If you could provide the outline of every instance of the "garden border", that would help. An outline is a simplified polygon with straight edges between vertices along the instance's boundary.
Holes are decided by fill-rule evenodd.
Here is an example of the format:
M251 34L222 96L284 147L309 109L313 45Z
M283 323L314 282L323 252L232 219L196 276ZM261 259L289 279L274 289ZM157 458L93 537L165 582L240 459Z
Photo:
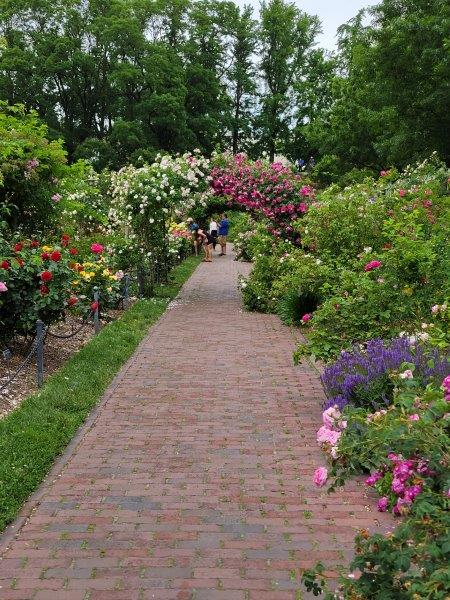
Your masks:
M162 319L167 312L168 303L157 319L146 331L143 337L137 345L128 359L114 376L103 393L92 407L82 424L77 429L71 439L60 454L56 456L50 469L40 482L36 488L22 505L13 521L7 525L4 530L0 532L0 561L8 548L10 542L17 536L36 508L40 503L46 492L49 484L60 475L70 460L78 446L94 425L101 412L113 394L122 379L128 371L136 355L140 350L149 335L161 325ZM168 300L172 301L177 298L190 278L198 267L199 261L180 285L176 294L172 297L167 296Z

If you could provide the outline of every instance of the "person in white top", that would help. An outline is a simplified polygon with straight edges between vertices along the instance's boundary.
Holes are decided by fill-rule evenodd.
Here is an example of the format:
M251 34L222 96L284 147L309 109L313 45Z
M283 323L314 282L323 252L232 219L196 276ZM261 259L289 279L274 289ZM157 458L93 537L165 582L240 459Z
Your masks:
M213 249L215 250L218 238L218 225L214 217L212 217L209 226L209 232L213 239Z

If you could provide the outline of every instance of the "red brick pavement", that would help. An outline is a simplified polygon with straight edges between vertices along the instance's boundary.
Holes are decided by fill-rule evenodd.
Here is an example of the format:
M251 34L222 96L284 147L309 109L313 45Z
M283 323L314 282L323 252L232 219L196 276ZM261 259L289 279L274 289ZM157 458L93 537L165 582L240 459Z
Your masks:
M0 598L27 600L296 600L309 597L299 583L301 572L320 559L329 566L330 575L351 556L354 531L361 527L376 528L378 515L358 482L333 496L312 486L312 471L324 461L315 439L323 394L317 373L309 365L292 366L293 333L274 316L242 312L236 283L238 273L248 273L249 266L235 262L230 256L202 264L117 378L92 422L85 427L67 462L56 466L60 473L45 484L28 520L20 527L15 539L3 542L0 566Z

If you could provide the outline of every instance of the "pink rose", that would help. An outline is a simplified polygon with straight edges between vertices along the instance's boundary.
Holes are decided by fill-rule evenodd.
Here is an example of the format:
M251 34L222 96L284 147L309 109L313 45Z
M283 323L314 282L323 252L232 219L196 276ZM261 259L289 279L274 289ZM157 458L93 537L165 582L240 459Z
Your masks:
M103 252L104 248L101 244L97 243L93 243L91 246L91 251L96 254L100 254Z
M334 431L325 426L322 426L317 433L316 440L317 438L318 443L322 444L327 443L332 446L336 445L339 440L341 436L341 432Z
M341 414L337 406L338 405L336 405L325 410L322 415L322 418L324 425L330 428L334 426L335 422L340 418Z
M417 421L420 420L420 416L417 414L413 414L409 416L409 420L413 421Z
M61 200L61 195L57 193L53 195L51 199L55 202L57 203L58 202Z
M302 323L306 323L311 320L312 316L310 314L307 314L303 315L301 319Z
M399 192L400 197L404 197L406 194L406 190L402 189L400 189Z
M313 480L315 485L319 487L322 487L326 482L328 477L328 473L327 468L323 467L319 467L321 468L316 469Z
M412 370L408 369L403 372L399 374L399 376L400 378L405 380L408 379L413 379L414 377Z
M1 281L0 282L0 291L1 293L9 291L8 290L8 289L5 283Z
M382 512L386 512L388 505L388 499L387 497L383 497L379 499L377 505L378 511Z

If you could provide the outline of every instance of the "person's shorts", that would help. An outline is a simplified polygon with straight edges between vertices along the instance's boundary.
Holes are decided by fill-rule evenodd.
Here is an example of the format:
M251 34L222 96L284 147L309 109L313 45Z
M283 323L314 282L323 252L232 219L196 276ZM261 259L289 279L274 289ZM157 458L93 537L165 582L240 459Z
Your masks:
M227 236L219 235L218 240L220 245L225 245L227 241Z

